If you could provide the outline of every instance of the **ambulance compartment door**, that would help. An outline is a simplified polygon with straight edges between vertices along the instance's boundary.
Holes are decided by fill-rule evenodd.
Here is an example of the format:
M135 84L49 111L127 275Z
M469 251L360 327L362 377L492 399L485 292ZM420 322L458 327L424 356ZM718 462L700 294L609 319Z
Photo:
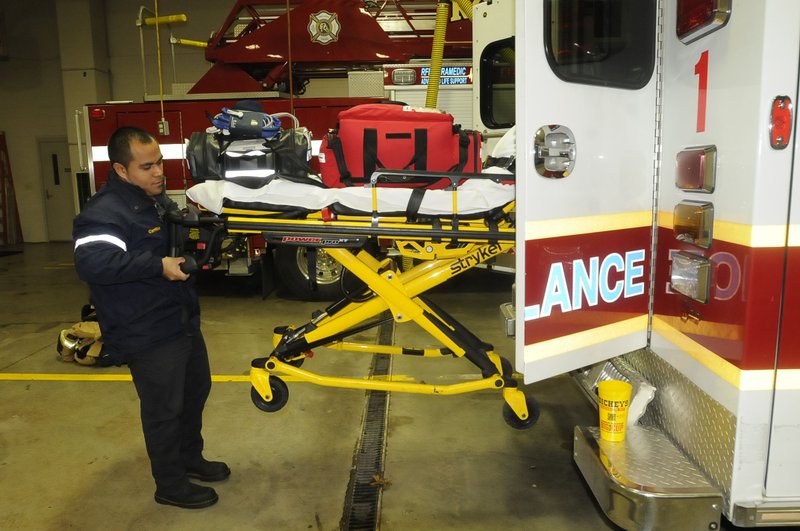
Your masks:
M614 2L546 0L539 2L516 2L516 55L517 193L516 366L528 384L646 346L647 341L650 265L655 157L657 0L619 0Z
M800 408L800 336L797 329L800 318L800 155L800 139L797 128L797 104L800 92L797 88L790 98L791 121L788 127L789 146L794 152L786 154L792 162L788 219L788 232L782 298L782 312L780 324L777 357L775 361L775 390L771 423L767 477L765 492L769 497L793 497L796 501L800 496ZM780 33L786 40L782 49L786 51L786 59L796 58L799 50L798 46L800 30L795 22L790 31L785 29ZM796 79L800 73L796 70L799 63L795 60L793 68L784 67L786 80L784 86L791 86L789 82L792 76ZM800 21L800 9L793 4L794 14L789 20ZM799 79L794 87L800 87Z

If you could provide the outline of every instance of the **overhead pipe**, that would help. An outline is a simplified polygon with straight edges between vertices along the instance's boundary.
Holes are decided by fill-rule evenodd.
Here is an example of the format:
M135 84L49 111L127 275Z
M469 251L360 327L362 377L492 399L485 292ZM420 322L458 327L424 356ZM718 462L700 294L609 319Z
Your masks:
M139 29L140 45L140 49L142 69L143 91L143 98L146 98L147 94L147 77L145 53L144 43L143 28L145 24L143 15L145 11L152 13L151 11L144 6L140 6L139 11L139 16L136 22L136 24Z
M156 32L156 44L159 63L159 73L160 99L163 100L163 89L162 72L160 62L160 43L159 26L187 22L188 18L186 14L167 15L161 16L158 15L158 0L154 0L154 4L155 12L144 6L140 6L136 25L139 29L141 62L142 64L143 96L145 99L148 93L146 65L143 30L144 26L155 26ZM175 39L170 33L170 44L173 45L177 43L172 40L183 41L179 44L191 45L186 40L180 39ZM174 50L174 46L172 51L173 59L173 81L176 81ZM189 41L195 46L199 46L198 41ZM145 17L145 13L152 15ZM206 43L202 43L204 47Z
M171 44L175 44L194 47L205 48L208 46L208 42L172 37L170 39Z
M81 120L82 114L81 110L76 109L74 113L74 118L76 130L77 149L78 153L79 171L83 172L88 169L84 161L84 157L82 141L81 128Z
M186 14L180 14L176 15L172 15L160 16L149 17L144 19L144 23L146 26L159 25L166 25L174 23L182 23L187 22L188 18Z
M159 88L159 98L161 119L159 123L159 132L164 135L168 135L168 128L164 113L164 102L163 79L160 40L159 21L161 17L158 16L158 0L154 0L154 6L155 14L154 21L156 33L156 41L157 61Z
M290 114L295 116L295 103L293 82L294 80L292 52L291 18L291 13L292 9L290 6L290 1L286 0L286 13L287 35L287 60L289 79L288 77L289 85L289 92Z

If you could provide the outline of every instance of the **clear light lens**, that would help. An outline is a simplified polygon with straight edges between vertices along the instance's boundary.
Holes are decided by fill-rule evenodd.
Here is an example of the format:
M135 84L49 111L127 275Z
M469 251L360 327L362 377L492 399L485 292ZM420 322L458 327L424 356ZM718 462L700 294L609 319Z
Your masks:
M416 73L414 69L403 68L405 69L396 69L392 71L392 85L412 85L416 83Z
M687 252L681 251L673 254L670 277L670 282L672 290L692 299L704 303L708 301L710 281L710 262L707 258Z

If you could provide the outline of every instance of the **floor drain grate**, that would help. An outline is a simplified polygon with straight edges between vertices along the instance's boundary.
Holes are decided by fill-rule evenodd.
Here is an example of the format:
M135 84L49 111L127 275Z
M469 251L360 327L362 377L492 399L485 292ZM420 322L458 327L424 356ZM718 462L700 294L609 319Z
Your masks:
M340 525L340 530L373 530L378 528L382 485L374 478L383 478L386 428L389 397L389 393L384 391L368 391L362 430L357 447L344 506L344 512ZM384 354L374 354L370 376L385 376L389 374L392 356ZM379 334L379 344L390 344L393 327L393 321L380 325Z

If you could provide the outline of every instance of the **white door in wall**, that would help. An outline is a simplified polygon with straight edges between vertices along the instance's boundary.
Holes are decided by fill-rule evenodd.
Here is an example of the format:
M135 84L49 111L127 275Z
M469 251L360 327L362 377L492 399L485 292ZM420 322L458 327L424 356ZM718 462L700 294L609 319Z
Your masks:
M66 139L54 139L52 140L40 140L39 145L39 158L44 197L45 213L49 241L71 241L72 223L75 214L73 180L70 164L68 145Z

